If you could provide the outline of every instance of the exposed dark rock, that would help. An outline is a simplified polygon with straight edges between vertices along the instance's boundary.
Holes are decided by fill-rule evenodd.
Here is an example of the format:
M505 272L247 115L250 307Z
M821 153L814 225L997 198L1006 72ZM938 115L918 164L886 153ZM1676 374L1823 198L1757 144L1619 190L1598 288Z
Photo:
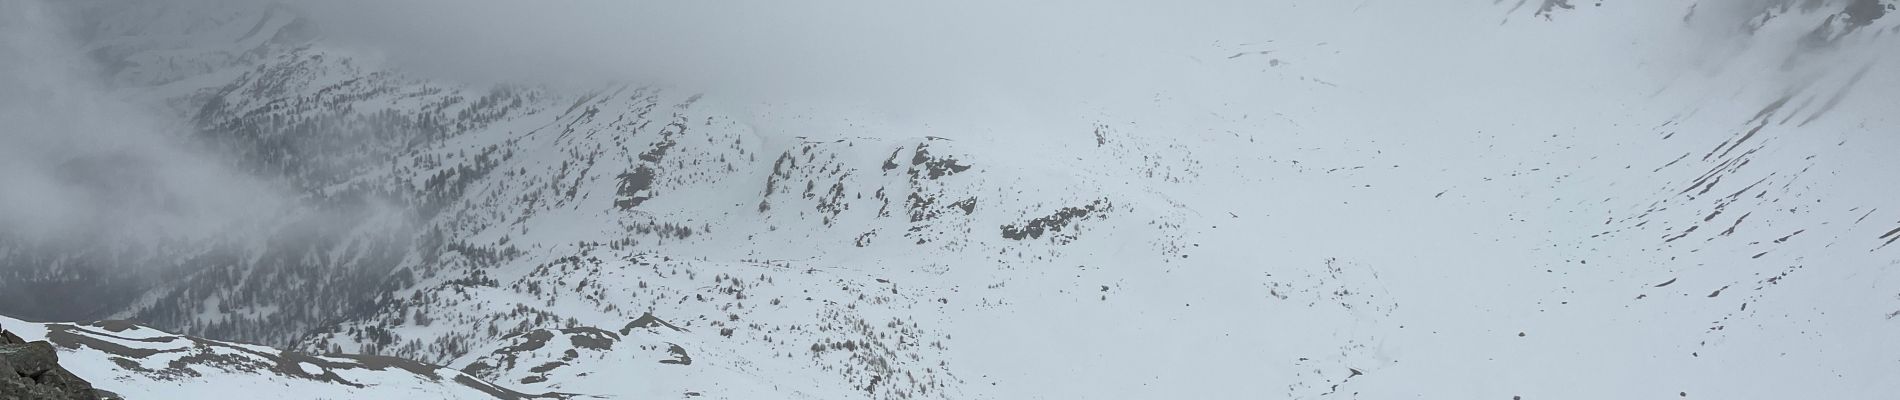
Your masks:
M684 348L676 344L669 344L668 352L676 358L671 359L661 360L658 362L666 364L691 365L692 363L692 359L687 353Z
M1066 207L1050 215L1033 219L1021 224L1006 225L1001 227L1001 233L1003 238L1014 240L1037 239L1042 237L1046 231L1062 231L1068 228L1076 221L1088 218L1093 214L1111 207L1105 200L1097 200L1089 204L1081 207Z
M652 169L646 166L639 166L633 172L620 174L617 178L620 182L617 186L615 206L623 210L632 209L650 198L641 194L652 186L655 175Z
M1569 3L1569 0L1544 0L1537 13L1540 15L1545 15L1559 9L1569 10L1570 9L1575 9L1573 5Z
M1883 5L1880 0L1850 0L1843 10L1847 23L1852 26L1865 26L1885 16L1889 6Z
M620 330L621 335L630 334L635 328L652 328L664 326L675 331L684 332L685 330L658 318L654 316L649 312L631 322Z
M933 180L965 171L972 167L962 164L954 158L941 158L932 156L928 150L926 145L920 144L914 153L911 163L913 167L910 172L912 179L928 179Z
M562 333L570 335L569 340L574 347L605 351L611 349L620 336L612 332L596 328L585 327L562 328Z
M951 206L961 209L964 213L966 215L972 214L976 206L975 198L969 198L951 204Z
M889 171L898 168L899 165L896 163L896 159L903 149L904 148L900 147L894 150L890 156L882 165L882 170Z
M51 343L44 341L27 342L15 335L0 330L0 400L52 399L56 400L75 399L119 399L116 394L93 388L89 382L72 374L58 364L57 352Z

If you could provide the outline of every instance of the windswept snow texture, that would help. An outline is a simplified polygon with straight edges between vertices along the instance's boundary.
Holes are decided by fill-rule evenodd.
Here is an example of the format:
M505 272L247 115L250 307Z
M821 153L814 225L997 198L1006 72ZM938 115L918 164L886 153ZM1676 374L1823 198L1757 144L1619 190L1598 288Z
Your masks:
M289 194L267 216L240 220L224 233L59 244L0 229L0 313L34 319L126 319L191 337L125 324L0 323L59 344L74 373L130 398L224 397L233 391L324 398L532 398L528 393L634 399L1102 399L1209 398L1390 399L1889 398L1900 389L1900 203L1900 51L1894 0L1310 1L1194 2L1164 9L1084 3L1029 7L958 1L959 20L904 25L780 4L673 22L744 38L786 26L720 29L792 7L814 25L879 28L808 58L851 57L845 49L879 49L949 66L918 70L913 104L888 104L855 82L800 100L670 82L569 83L552 62L547 81L468 78L521 75L447 73L403 55L325 27L380 32L322 3L199 0L128 3L73 1L73 42L102 67L106 97L173 120L152 134L202 150L218 164ZM474 53L497 58L558 32L559 61L669 59L675 53L623 54L611 27L619 2L557 2L513 17L466 10L410 16L417 38L460 17L488 31ZM707 66L710 71L753 68L771 78L776 63ZM971 41L931 46L966 25ZM893 38L918 41L904 50L877 46ZM992 71L996 81L952 92Z

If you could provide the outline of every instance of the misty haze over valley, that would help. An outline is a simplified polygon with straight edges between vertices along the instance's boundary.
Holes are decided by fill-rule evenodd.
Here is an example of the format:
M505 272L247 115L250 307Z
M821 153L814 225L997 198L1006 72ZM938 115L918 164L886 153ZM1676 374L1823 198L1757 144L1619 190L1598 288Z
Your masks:
M1882 399L1900 395L1900 20L1897 0L1291 0L954 2L562 0L0 0L0 399L581 399Z

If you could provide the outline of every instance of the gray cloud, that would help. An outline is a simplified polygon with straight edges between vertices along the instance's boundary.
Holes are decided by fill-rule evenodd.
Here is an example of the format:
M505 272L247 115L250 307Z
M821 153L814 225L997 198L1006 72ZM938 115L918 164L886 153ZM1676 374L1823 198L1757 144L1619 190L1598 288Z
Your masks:
M332 43L374 51L412 71L465 80L536 81L587 87L603 81L660 82L732 98L870 104L895 114L931 113L941 109L984 108L999 100L1032 106L1145 99L1157 91L1193 82L1198 77L1182 69L1201 58L1225 56L1212 43L1261 35L1286 3L1219 1L1182 4L1064 0L1039 2L984 0L956 2L889 2L856 0L811 2L749 1L689 2L584 0L549 2L490 0L429 0L399 1L344 0L296 2L323 27Z
M265 217L286 202L270 185L226 167L219 158L194 149L180 134L187 127L181 120L140 101L131 100L101 83L99 68L79 50L83 48L69 36L68 11L35 0L3 0L0 11L0 189L0 233L39 242L68 242L85 239L114 243L159 238L189 238L210 236L230 226Z

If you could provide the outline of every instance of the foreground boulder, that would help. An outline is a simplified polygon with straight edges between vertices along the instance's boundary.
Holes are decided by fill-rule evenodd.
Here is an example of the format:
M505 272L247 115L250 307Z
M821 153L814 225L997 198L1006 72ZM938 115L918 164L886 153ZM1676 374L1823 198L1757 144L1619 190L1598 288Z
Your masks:
M51 343L44 341L29 342L9 332L0 329L0 400L51 399L67 400L118 399L112 393L96 389L87 381L74 375L58 364L57 352Z

